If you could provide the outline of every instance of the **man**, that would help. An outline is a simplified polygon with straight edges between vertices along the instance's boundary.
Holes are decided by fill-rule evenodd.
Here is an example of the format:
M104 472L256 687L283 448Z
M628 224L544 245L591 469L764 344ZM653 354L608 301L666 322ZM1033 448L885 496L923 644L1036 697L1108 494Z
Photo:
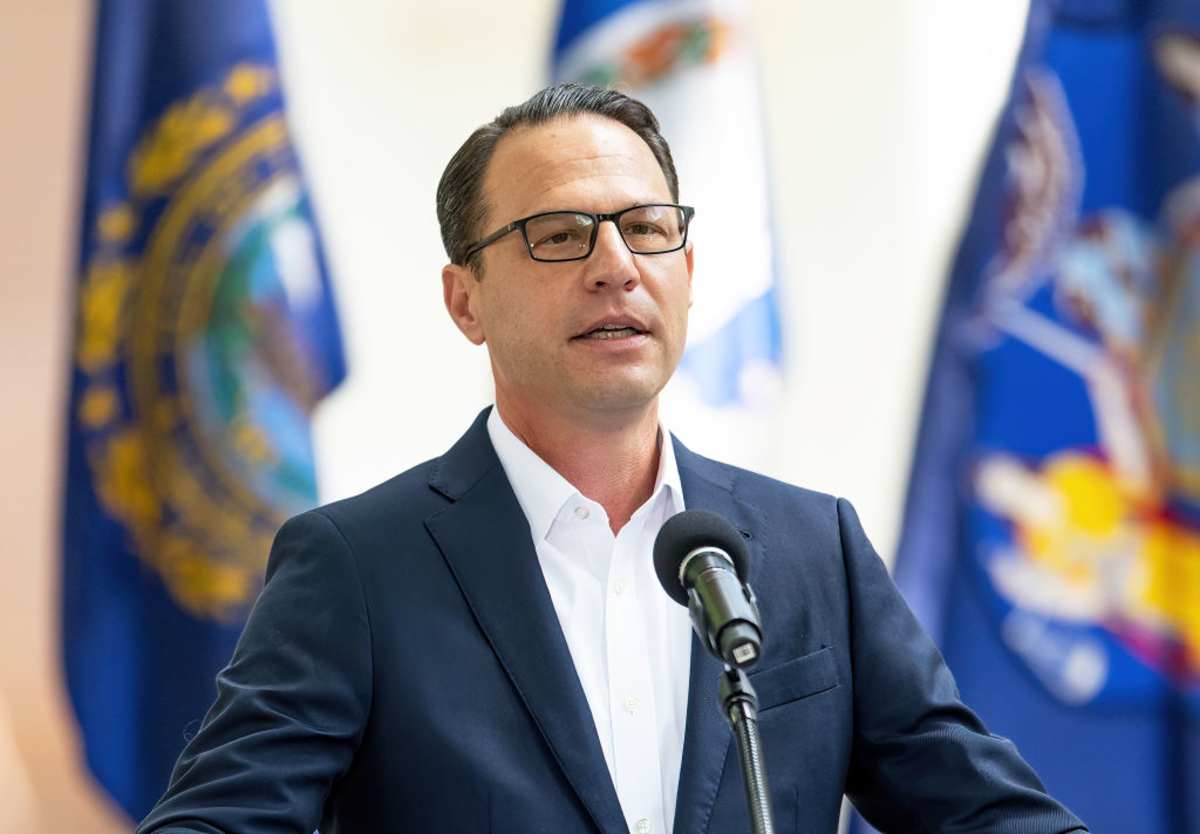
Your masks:
M450 263L442 272L445 305L464 336L489 350L497 399L448 453L359 496L294 518L281 529L271 554L266 584L231 663L220 675L218 700L181 757L167 793L139 832L371 832L658 832L732 834L750 830L732 736L715 702L719 666L691 636L686 613L657 587L649 552L661 523L684 507L709 509L729 519L748 539L766 634L764 655L753 673L778 831L834 832L843 793L885 831L1068 832L1084 826L1050 798L1008 741L989 735L958 697L948 670L901 600L847 503L701 458L661 429L656 400L684 350L694 253L668 147L646 107L616 92L567 85L546 89L475 132L449 163L438 190L438 214Z

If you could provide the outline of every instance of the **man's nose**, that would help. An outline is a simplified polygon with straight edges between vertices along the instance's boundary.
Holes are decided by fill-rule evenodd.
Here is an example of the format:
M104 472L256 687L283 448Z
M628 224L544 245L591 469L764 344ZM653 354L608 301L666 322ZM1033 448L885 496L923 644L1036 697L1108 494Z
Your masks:
M586 266L584 276L588 289L598 290L610 287L620 287L628 291L633 289L641 280L634 257L621 237L615 222L605 221L599 224L595 245L589 258L584 262Z

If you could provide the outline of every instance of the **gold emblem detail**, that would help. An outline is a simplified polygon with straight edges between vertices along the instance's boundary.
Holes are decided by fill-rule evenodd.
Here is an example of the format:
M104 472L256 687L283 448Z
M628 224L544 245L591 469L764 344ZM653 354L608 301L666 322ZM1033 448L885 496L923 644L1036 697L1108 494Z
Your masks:
M128 531L134 550L162 579L175 601L195 616L235 622L255 595L274 532L288 512L254 467L276 460L272 439L243 409L222 416L220 438L213 434L214 395L204 391L207 354L222 334L211 333L214 299L229 256L224 246L266 189L287 176L294 166L286 127L276 109L259 116L246 110L277 89L277 75L268 68L239 64L219 83L171 106L136 146L126 169L130 200L104 208L96 219L93 254L86 266L79 298L76 362L85 379L74 413L87 439L87 454L101 505ZM140 231L145 237L144 251L133 259L125 249Z

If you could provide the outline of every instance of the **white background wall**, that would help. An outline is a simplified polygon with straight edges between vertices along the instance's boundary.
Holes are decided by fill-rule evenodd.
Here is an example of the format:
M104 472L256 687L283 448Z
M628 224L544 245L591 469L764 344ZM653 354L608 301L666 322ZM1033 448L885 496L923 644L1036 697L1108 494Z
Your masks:
M788 384L769 438L772 475L853 498L882 554L891 557L936 306L984 145L1009 78L1026 6L1025 0L756 0L752 5L759 46L784 273ZM434 186L446 160L471 129L542 84L556 1L273 0L296 139L308 169L339 292L352 374L317 417L320 472L327 497L352 493L447 447L490 396L485 358L455 332L441 308L438 274L443 261L433 209ZM24 831L117 832L126 828L86 786L60 690L56 652L57 515L69 289L73 270L91 9L89 0L0 0L0 392L5 404L0 444L0 640L0 827ZM717 443L684 437L700 451L720 455Z

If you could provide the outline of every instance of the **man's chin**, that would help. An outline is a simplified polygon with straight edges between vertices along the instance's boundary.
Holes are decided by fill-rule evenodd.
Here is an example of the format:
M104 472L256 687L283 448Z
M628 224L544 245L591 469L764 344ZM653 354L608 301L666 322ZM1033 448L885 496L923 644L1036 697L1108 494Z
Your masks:
M612 374L576 389L573 399L583 411L599 414L621 415L638 413L654 405L658 396L665 384L665 380L653 379L632 375L628 378L620 379L618 374Z

